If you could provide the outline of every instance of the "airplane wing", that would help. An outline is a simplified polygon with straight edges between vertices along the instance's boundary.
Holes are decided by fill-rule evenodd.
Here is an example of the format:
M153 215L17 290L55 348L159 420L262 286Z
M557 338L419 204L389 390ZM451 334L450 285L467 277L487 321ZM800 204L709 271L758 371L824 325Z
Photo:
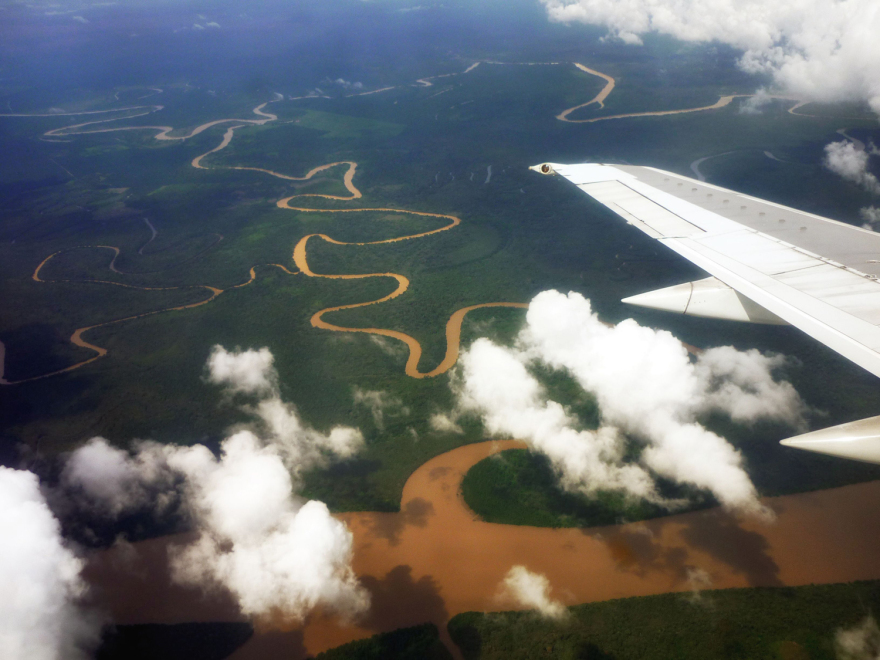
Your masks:
M560 175L634 226L706 271L712 277L642 294L623 300L632 304L691 315L763 323L790 323L875 375L880 377L880 234L654 168L622 165L544 163L530 168L543 174ZM880 416L782 441L787 445L854 459L880 463Z

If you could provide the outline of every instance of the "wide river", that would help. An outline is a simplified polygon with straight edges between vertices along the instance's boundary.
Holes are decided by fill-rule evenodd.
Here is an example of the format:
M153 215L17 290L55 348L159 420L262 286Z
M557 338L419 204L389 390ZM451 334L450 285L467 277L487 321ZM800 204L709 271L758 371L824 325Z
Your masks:
M288 631L262 630L230 657L239 660L275 657L303 658L354 639L427 621L436 623L445 637L445 623L458 612L513 609L511 603L497 601L498 586L509 569L516 564L548 576L554 597L568 604L690 590L689 572L700 568L711 577L711 587L786 586L880 578L880 481L763 500L778 516L771 524L736 517L720 509L676 515L647 522L586 529L552 529L482 523L461 500L460 482L473 464L500 450L522 446L512 441L471 444L436 457L415 471L404 486L401 513L352 512L336 516L348 524L354 536L354 569L373 596L370 614L356 626L342 626L318 612L303 626L290 625ZM166 546L182 537L164 537L96 554L84 572L117 624L241 620L230 597L219 592L206 596L197 590L170 585L166 560ZM284 621L272 624L285 629Z

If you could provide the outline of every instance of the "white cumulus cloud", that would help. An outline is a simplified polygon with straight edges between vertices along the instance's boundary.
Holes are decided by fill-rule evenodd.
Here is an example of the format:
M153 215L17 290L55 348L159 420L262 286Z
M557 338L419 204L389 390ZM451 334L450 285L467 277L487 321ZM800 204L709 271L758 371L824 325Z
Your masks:
M250 432L242 431L223 441L220 460L203 446L176 451L170 458L170 464L185 475L186 500L202 534L197 541L174 554L172 563L175 579L184 583L207 585L214 581L229 589L237 598L242 612L251 617L276 617L301 622L312 609L320 607L350 618L365 611L369 605L369 595L359 584L351 567L352 535L345 525L333 518L324 504L316 501L303 503L294 496L293 481L276 448L264 445Z
M324 463L332 455L342 458L350 457L363 446L363 437L359 430L343 426L334 427L328 434L324 434L303 423L293 405L282 400L280 395L278 374L274 367L274 357L268 348L229 351L218 345L213 348L207 363L209 382L223 386L229 394L257 395L258 403L245 407L257 420L260 432L272 443L277 445L288 466L298 473Z
M872 206L860 208L859 214L861 218L866 224L869 229L873 228L873 225L880 224L880 208Z
M291 454L278 444L259 437L250 430L240 430L223 441L219 460L206 446L178 447L144 443L131 453L109 447L102 439L92 440L72 455L70 462L77 465L108 453L113 456L112 471L102 466L86 471L77 469L76 487L94 503L114 512L145 504L144 493L153 493L158 516L162 514L162 499L179 502L200 534L198 540L175 551L172 564L175 581L204 586L222 585L236 597L243 613L251 617L300 622L316 606L349 618L365 610L370 600L351 570L352 536L346 526L332 517L325 504L315 501L305 502L296 496L299 475L315 458L306 451L301 456L302 464L290 464ZM103 483L97 476L108 477Z
M340 77L334 80L327 77L323 82L328 85L331 84L336 85L344 89L349 90L362 90L364 86L362 82L353 82Z
M141 441L129 452L111 446L102 438L94 438L71 454L62 475L63 488L90 507L112 516L149 504L160 517L172 503L180 505L199 533L198 541L177 550L172 558L175 580L209 588L220 584L235 596L243 613L271 625L279 616L284 624L301 621L314 607L333 612L349 619L368 608L368 594L358 583L351 568L352 535L345 525L331 516L325 504L317 501L305 502L297 496L303 472L331 460L351 456L364 444L358 429L340 426L324 434L303 423L294 407L280 398L277 375L269 349L230 352L217 346L208 360L209 381L225 386L228 394L258 395L258 401L244 408L253 415L254 423L240 427L222 442L219 459L201 443L187 448Z
M729 347L710 349L692 362L683 344L668 332L644 327L630 319L613 326L602 324L583 295L546 291L533 298L515 348L500 347L485 339L477 340L462 356L457 392L461 408L479 411L488 432L519 438L549 457L566 488L588 493L601 489L619 489L634 496L659 501L651 472L711 491L724 506L740 511L765 514L738 451L725 440L705 428L696 420L700 413L716 409L743 423L769 418L801 426L806 408L791 384L775 379L773 371L784 359L765 356L756 351L739 352ZM527 367L536 363L568 372L584 390L595 396L602 415L598 430L586 430L560 403L551 400ZM645 443L640 462L625 461L624 433Z
M384 391L365 390L355 386L353 393L354 404L364 406L370 411L376 426L380 431L384 429L385 414L393 416L405 416L409 414L409 408L403 404L402 400Z
M550 597L550 583L544 575L532 572L523 566L518 565L511 568L502 582L499 594L501 600L514 602L518 606L534 610L542 616L551 619L562 619L568 615L568 611L562 603Z
M880 195L880 182L875 175L868 171L869 167L870 152L860 148L851 141L843 140L826 145L824 162L826 167L847 180L858 184L873 194Z
M459 434L462 434L464 431L453 416L445 413L435 413L430 417L429 422L431 429L440 432Z
M132 456L128 452L110 445L104 438L94 437L71 454L64 466L61 476L61 483L67 499L73 499L76 505L112 517L149 506L161 513L171 504L175 476L168 471L165 451L156 443L140 443L138 451Z
M522 439L549 458L560 475L564 486L569 489L590 492L604 488L624 490L639 497L656 499L653 480L641 466L622 463L623 448L622 439L615 429L606 427L597 431L577 430L577 422L558 402L548 401L539 383L526 369L523 356L480 338L460 358L463 379L460 400L463 408L480 411L489 434L500 434Z
M607 27L610 35L631 44L640 44L643 35L653 32L670 35L680 40L692 42L723 42L743 51L738 65L747 72L771 74L780 89L805 100L824 102L845 101L863 101L869 103L874 111L880 113L880 69L875 65L880 59L880 5L874 0L780 0L775 2L760 0L604 0L542 0L551 21L578 22Z
M788 382L776 380L773 375L774 371L786 365L786 358L781 355L765 355L754 349L740 351L730 346L709 348L700 354L695 366L700 391L704 393L700 407L705 410L720 410L726 412L735 421L748 423L760 419L776 419L804 431L804 416L806 409L793 386Z
M85 660L97 644L100 631L100 621L81 608L78 602L86 590L80 575L82 561L64 545L59 524L50 510L40 490L38 479L33 473L0 466L0 562L0 657L9 659L46 660Z
M345 426L336 426L325 434L307 425L302 421L293 405L282 400L277 396L271 396L261 400L255 407L246 408L254 413L258 421L257 427L269 443L276 445L289 468L297 474L317 466L323 465L333 458L349 458L363 446L363 434L357 429Z
M277 373L274 368L274 357L268 348L228 351L220 345L215 345L208 359L209 381L215 384L221 385L236 393L264 395L276 392L278 387Z

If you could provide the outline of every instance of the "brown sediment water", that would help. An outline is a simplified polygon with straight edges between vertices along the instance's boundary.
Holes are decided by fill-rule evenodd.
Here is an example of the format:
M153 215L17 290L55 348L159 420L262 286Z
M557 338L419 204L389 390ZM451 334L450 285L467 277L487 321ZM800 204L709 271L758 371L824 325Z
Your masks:
M377 277L389 277L397 280L398 286L392 293L377 300L326 308L313 315L310 323L316 328L340 332L366 333L398 339L409 347L409 356L405 369L406 374L415 378L433 377L445 372L456 363L459 351L461 325L467 313L475 309L491 307L527 307L525 303L494 302L468 306L453 313L446 326L447 351L444 358L436 368L424 373L418 370L422 349L418 341L403 332L379 328L357 328L334 325L323 320L323 314L381 303L403 294L409 286L409 281L405 276L393 273L351 274L317 274L308 265L306 247L310 238L317 237L329 243L340 245L376 245L426 237L459 226L461 219L452 215L392 208L321 209L290 205L292 199L317 198L345 201L361 199L363 193L353 184L358 164L353 161L339 161L317 166L301 177L293 176L262 168L239 166L207 167L201 163L208 156L229 147L237 129L249 124L261 124L276 120L278 116L263 111L269 101L254 108L253 113L265 118L258 120L217 120L200 125L185 136L170 137L171 127L118 127L96 131L73 131L94 122L58 129L68 135L121 130L162 129L155 139L187 139L219 124L237 122L227 128L219 145L194 158L190 165L197 169L229 169L259 172L288 181L308 181L321 172L340 166L347 166L342 181L350 196L309 193L285 197L276 203L279 208L301 212L320 213L346 213L379 212L438 218L449 222L439 228L414 234L376 241L349 243L336 240L324 234L313 234L303 237L294 248L293 259L301 272L309 277L336 279L361 279ZM192 308L208 303L223 293L222 289L205 285L177 287L137 287L116 282L99 280L82 280L78 282L107 284L145 290L165 290L191 288L204 288L212 292L210 297L198 303L148 312L77 329L69 340L75 345L95 351L96 355L63 369L33 377L10 382L0 378L0 384L15 384L40 379L78 369L106 355L106 349L86 342L81 335L95 328L131 320L158 313ZM115 253L108 267L111 271L121 274L115 265L120 250L113 246L80 246L72 249L109 249ZM43 267L62 250L51 255L38 265L32 277L35 282L47 282L39 277ZM230 288L239 288L254 282L256 269L250 268L250 280ZM287 268L278 264L271 264L291 274ZM57 134L50 131L44 135Z
M614 119L621 119L639 117L651 117L691 113L723 108L730 104L734 98L752 95L730 95L720 97L718 101L712 105L685 109L631 113L613 115L576 120L565 119L561 114L556 118L573 123L590 123ZM562 114L565 114L578 108L573 108Z
M700 107L671 110L628 113L581 119L569 119L569 114L593 104L597 104L600 108L604 108L604 101L615 87L615 79L608 75L589 68L579 63L574 63L577 68L592 75L597 76L605 80L606 84L600 92L594 98L587 102L567 109L556 116L558 120L570 123L591 123L615 119L623 119L639 117L652 117L684 114L719 109L727 106L736 98L748 98L756 96L755 94L737 94L721 96L714 104ZM807 103L789 96L777 95L769 95L765 98L795 101L795 105L787 111L792 114L801 114L794 111Z
M454 313L446 325L447 351L443 361L433 371L419 372L418 365L422 350L417 340L404 333L390 329L345 327L329 323L322 318L325 314L388 301L404 293L410 284L408 278L394 273L347 274L319 274L312 271L307 264L306 247L309 239L315 237L330 243L342 245L371 245L416 239L454 228L461 222L457 216L390 208L321 209L291 205L291 200L308 197L345 201L360 199L362 194L353 182L357 167L355 161L340 161L315 167L300 178L263 168L240 166L224 166L209 168L201 163L205 158L228 147L237 129L247 125L260 125L277 120L277 115L265 111L267 104L283 100L283 95L257 106L251 111L261 119L221 119L207 122L180 136L169 135L175 128L164 126L129 126L90 130L81 130L88 126L146 115L163 109L162 105L136 106L106 110L69 113L23 114L0 115L12 117L86 115L141 111L125 117L91 121L46 131L42 137L50 137L132 130L156 130L156 140L186 140L220 124L231 123L218 146L194 158L190 164L197 169L228 169L258 172L288 181L308 181L320 172L341 165L348 166L342 181L350 196L319 194L297 194L277 201L277 207L300 212L328 213L385 212L448 219L449 223L435 230L380 241L349 243L338 241L324 234L314 234L303 237L294 249L294 260L302 272L310 277L341 279L360 279L378 277L389 277L397 280L398 286L392 293L377 300L326 308L314 314L310 322L314 327L330 331L367 333L398 339L409 347L409 356L405 369L407 375L416 378L432 377L445 372L455 364L458 355L461 323L470 310L486 307L526 307L524 303L493 302L466 307ZM77 369L105 355L107 351L83 340L82 334L92 329L162 312L195 307L208 303L222 293L222 289L205 285L192 285L180 287L130 287L146 290L166 290L172 288L203 288L211 292L211 296L200 303L154 311L77 329L71 337L72 344L97 352L91 358L57 371L11 382L0 376L0 386L43 378ZM616 85L614 78L575 62L578 69L606 80L606 86L590 101L562 112L556 119L574 123L584 123L632 117L659 116L708 110L726 106L735 98L748 95L722 96L714 105L688 109L624 114L580 120L567 119L571 112L594 103L604 108L604 101ZM422 85L431 86L430 79L460 75L474 70L482 61L477 61L460 73L445 74L418 80ZM114 265L120 251L114 246L85 246L114 250L114 256L109 266L111 271L122 274ZM39 271L56 253L46 258L36 269L32 279L40 282ZM117 282L88 280L88 282L128 286ZM231 288L237 288L253 281L255 275L252 267L250 281ZM391 88L382 88L365 94L381 92ZM558 64L529 62L525 65ZM802 102L791 108L791 113L801 106ZM486 60L485 64L503 64Z
M344 625L318 612L290 632L261 631L231 656L231 660L262 659L269 647L296 659L380 632L430 621L436 624L447 641L445 623L459 612L513 610L516 605L497 599L501 582L512 566L521 565L548 578L554 598L568 605L626 597L692 591L689 573L700 568L711 577L711 588L821 584L880 578L880 481L821 491L761 500L777 515L774 523L739 518L721 509L675 515L646 522L585 529L556 529L494 524L481 521L466 506L459 491L462 478L473 465L499 451L526 446L516 441L492 441L468 445L435 457L416 470L405 483L399 513L360 512L335 515L349 526L354 538L354 570L373 598L370 613L356 625ZM115 549L98 553L90 559L85 575L102 596L99 600L118 624L224 620L240 620L230 596L219 591L199 597L199 591L170 585L164 548L181 537L166 537ZM122 559L144 555L150 564L135 572Z
M192 285L165 287L145 287L107 280L50 280L44 279L39 275L48 262L60 254L78 249L105 249L114 252L109 267L111 271L122 274L115 267L115 262L120 252L118 247L104 245L89 245L59 250L45 258L37 267L32 275L32 281L46 283L56 283L60 282L101 284L146 291L164 291L198 289L205 289L210 295L203 300L193 303L154 310L79 328L74 331L69 340L75 346L93 351L95 355L67 367L35 376L11 381L4 378L0 372L0 384L11 385L39 380L78 369L106 355L107 349L90 343L83 338L83 334L94 329L158 314L195 308L210 302L223 293L222 289L207 285Z
M175 128L166 126L142 126L118 127L88 131L76 130L90 125L143 116L164 109L163 105L135 106L105 110L64 113L42 113L26 114L14 113L0 114L0 117L47 117L104 114L114 112L143 111L126 117L92 121L50 130L42 135L51 137L130 130L156 130L156 140L186 140L218 124L237 122L244 124L260 125L277 119L276 115L263 111L267 104L283 100L283 95L254 108L253 113L264 118L259 120L239 119L221 119L202 124L186 135L178 136L169 135ZM574 66L588 74L602 78L606 83L602 90L589 101L564 110L555 117L559 120L570 123L590 123L614 119L661 116L699 112L727 107L735 98L747 98L756 94L737 94L721 96L713 105L674 110L629 113L575 120L568 118L571 113L593 104L604 109L604 102L616 86L614 77L573 61ZM416 83L425 87L433 86L432 80L462 75L474 70L481 64L534 66L539 65L559 65L559 62L531 62L511 63L488 60L480 60L470 65L463 71L444 74L417 79ZM783 95L768 95L767 98L789 100L796 102L787 112L801 116L811 116L796 111L810 102ZM355 94L348 96L364 96L395 89L395 85ZM236 167L230 169L248 169L267 173L282 178L291 178L272 171L255 168ZM208 154L218 151L228 145L228 141L193 161L194 167L201 167L195 163ZM289 99L296 100L316 97L302 96Z
M581 120L568 120L568 115L577 110L588 106L595 103L601 108L604 108L604 101L614 88L616 83L615 79L608 75L589 68L584 65L579 63L574 63L577 68L589 74L600 77L606 81L606 84L594 98L587 102L570 108L565 110L555 117L556 119L567 122L575 123L579 123Z
M108 285L144 291L164 291L198 289L204 289L209 293L208 297L201 301L149 311L79 328L74 331L69 340L75 346L93 351L95 355L61 369L34 376L11 381L4 378L2 354L0 357L0 385L13 385L30 382L69 372L87 365L108 354L107 349L88 342L82 337L85 333L95 329L163 313L190 309L204 305L214 300L223 293L224 289L208 285L188 285L165 287L149 287L132 285L116 281L91 279L85 280L43 279L40 275L41 271L51 259L62 253L77 249L110 249L114 255L109 267L114 272L123 274L113 266L120 251L116 246L90 245L60 250L46 257L37 267L32 275L34 282L51 283L65 282L78 284L83 283ZM250 269L248 281L231 286L228 290L244 287L252 283L256 277L256 265ZM276 267L291 275L297 274L281 264L261 264Z
M181 141L189 139L217 125L232 122L255 125L260 125L277 120L277 116L263 110L268 103L276 102L282 99L276 99L259 105L251 111L263 119L222 119L210 121L195 128L187 134L179 136L169 135L175 128L168 126L136 126L116 127L91 130L77 130L88 126L134 118L157 112L165 108L161 105L139 106L111 110L99 112L120 112L130 110L144 110L137 114L116 118L86 122L50 130L42 134L48 137L116 132L120 131L153 130L157 131L153 138L160 141ZM44 115L14 115L18 116L46 116ZM92 113L69 113L73 114L94 114Z
M235 125L230 127L226 130L220 143L218 146L205 153L198 156L191 161L191 166L197 169L210 169L201 165L201 160L209 155L225 149L229 144L234 136L234 132L236 128L240 127L240 125Z
M402 275L389 272L361 274L322 274L314 272L309 266L307 256L307 246L310 239L317 238L336 245L375 245L392 243L420 238L452 229L460 224L460 218L451 215L389 208L323 209L289 206L292 198L316 195L300 195L283 199L277 203L278 207L305 212L329 213L380 212L412 215L444 219L450 222L436 229L409 235L369 242L343 242L324 234L310 234L303 237L294 248L293 261L301 272L309 277L332 279L362 279L382 277L394 279L398 285L390 294L375 300L325 308L315 313L311 318L311 323L314 327L337 332L364 333L397 339L407 345L409 353L404 372L412 378L434 377L446 372L456 363L459 352L461 326L467 313L480 308L503 307L526 308L528 304L501 302L485 303L465 307L454 312L447 323L446 330L447 351L445 357L437 367L427 372L419 371L418 366L422 352L421 344L411 336L399 331L380 328L366 328L339 326L323 320L324 314L382 303L402 295L409 288L409 279Z
M276 177L296 181L308 181L317 174L326 170L345 164L347 168L343 178L343 184L350 193L350 197L314 193L294 195L279 200L276 204L279 208L321 212L338 212L334 211L307 208L305 209L289 206L289 200L299 197L314 197L344 201L348 201L362 198L362 192L352 183L357 169L357 163L353 161L339 161L315 167L302 177L292 177L267 170L257 170ZM348 211L355 211L363 209L352 209ZM240 168L233 169L254 169L252 168Z
M180 141L189 139L217 125L232 122L255 125L260 125L277 120L277 115L263 111L268 104L279 101L282 97L260 104L251 111L263 119L222 119L210 121L195 128L187 134L179 136L169 135L175 128L168 126L134 126L116 127L91 130L82 130L84 127L140 117L163 110L164 106L158 105L131 106L104 110L63 113L0 114L0 117L52 117L90 115L139 111L135 114L127 114L126 116L85 122L49 130L43 133L43 137L51 137L105 133L123 131L150 130L157 131L153 138L162 141ZM156 92L161 93L162 89Z

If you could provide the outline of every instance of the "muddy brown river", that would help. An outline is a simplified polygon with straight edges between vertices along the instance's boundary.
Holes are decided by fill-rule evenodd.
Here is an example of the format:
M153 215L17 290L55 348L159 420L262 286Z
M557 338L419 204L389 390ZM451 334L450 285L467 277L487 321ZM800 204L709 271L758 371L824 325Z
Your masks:
M511 610L511 603L497 601L498 588L507 571L516 564L547 576L552 586L552 596L567 604L691 590L687 571L698 568L711 575L712 587L789 586L880 578L880 481L810 493L763 499L778 517L771 525L736 517L720 509L671 516L647 522L587 529L554 529L492 524L479 521L460 498L460 482L471 465L500 450L524 446L513 441L470 444L432 459L415 471L405 485L400 513L347 513L336 516L348 524L354 536L354 569L373 596L370 614L357 625L344 626L317 612L304 625L285 632L262 630L230 657L239 660L270 657L278 652L295 659L378 633L431 620L445 636L446 621L462 611ZM240 620L231 597L220 592L204 595L197 590L170 585L165 557L166 546L182 537L165 537L97 554L90 560L85 574L117 624Z

